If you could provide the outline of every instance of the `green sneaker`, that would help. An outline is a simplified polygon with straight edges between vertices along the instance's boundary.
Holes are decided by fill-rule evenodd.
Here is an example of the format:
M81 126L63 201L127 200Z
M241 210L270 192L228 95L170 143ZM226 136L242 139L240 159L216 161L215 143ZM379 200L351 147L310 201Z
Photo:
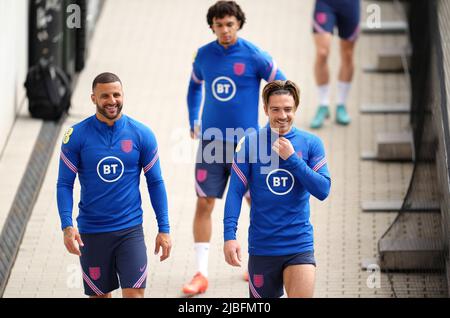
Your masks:
M336 106L336 123L340 124L341 125L348 125L350 122L351 121L346 109L345 105L341 104Z
M320 105L317 109L317 111L310 125L311 128L313 129L317 129L322 127L324 120L330 116L329 107L326 105Z

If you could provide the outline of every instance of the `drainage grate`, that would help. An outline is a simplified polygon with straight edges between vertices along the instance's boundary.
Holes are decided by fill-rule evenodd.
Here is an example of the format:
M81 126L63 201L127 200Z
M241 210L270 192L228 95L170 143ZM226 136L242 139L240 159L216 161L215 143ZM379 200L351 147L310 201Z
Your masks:
M33 150L27 165L27 170L22 179L0 236L0 297L2 297L11 271L13 266L30 217L46 173L58 135L66 116L65 114L58 122L44 121L38 136Z

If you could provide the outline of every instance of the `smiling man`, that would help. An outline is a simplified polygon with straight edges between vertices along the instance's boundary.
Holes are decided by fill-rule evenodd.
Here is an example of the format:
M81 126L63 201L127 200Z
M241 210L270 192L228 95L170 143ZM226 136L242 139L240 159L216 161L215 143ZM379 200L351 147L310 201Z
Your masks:
M313 297L315 277L315 265L313 235L313 228L310 222L310 208L309 204L310 194L323 201L328 195L331 183L323 145L319 138L307 132L298 129L293 126L295 116L300 100L300 93L296 84L288 80L268 83L263 90L264 109L269 121L268 125L257 132L246 137L237 149L233 164L230 185L226 200L224 216L224 254L226 262L233 266L241 266L241 249L236 237L236 233L243 195L249 189L252 200L248 241L249 261L248 265L250 298L273 298L282 296L284 286L289 297ZM262 154L269 154L270 161L262 160Z
M143 297L148 270L146 249L142 225L143 217L139 187L141 170L144 171L152 205L156 215L159 231L155 240L155 254L162 249L161 262L169 257L171 249L170 229L168 215L167 195L161 173L157 143L153 133L147 126L121 113L123 102L122 83L117 75L110 73L101 73L93 80L91 100L96 107L96 114L68 129L63 139L61 150L57 186L57 200L66 249L71 253L80 257L85 294L92 297L103 298L111 297L111 292L121 286L123 297L132 298ZM78 229L73 226L72 214L73 206L73 186L77 173L81 187L81 196L79 204Z
M214 41L202 47L198 50L194 59L187 99L188 105L191 138L200 138L195 169L195 185L197 201L193 227L197 272L192 280L183 286L183 291L187 296L205 292L208 287L208 266L209 244L212 233L211 215L217 198L222 199L230 174L234 150L245 131L258 130L258 108L260 84L262 79L269 82L278 79L286 79L270 56L248 41L238 37L238 31L245 25L246 17L239 5L232 1L219 1L209 8L207 15L207 23L216 37ZM204 89L204 102L200 120L200 112L203 96L202 85ZM208 152L207 149L213 149L214 154Z

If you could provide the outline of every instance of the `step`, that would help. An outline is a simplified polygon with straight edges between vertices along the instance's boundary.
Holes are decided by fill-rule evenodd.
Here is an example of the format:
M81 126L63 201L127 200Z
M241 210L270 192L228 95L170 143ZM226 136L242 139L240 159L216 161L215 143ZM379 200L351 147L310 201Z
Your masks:
M403 132L383 132L377 133L376 138L376 151L363 151L361 154L361 159L366 160L394 161L411 161L413 158L413 136L411 131L407 131Z
M390 270L394 271L415 270L445 270L444 246L441 231L441 218L440 213L417 212L415 213L401 213L388 230L378 242L379 260L379 265L383 271Z
M389 113L396 114L405 114L410 112L410 105L406 103L365 103L360 106L360 112L363 114L385 114Z
M408 26L406 21L382 21L379 27L374 27L370 24L364 23L361 26L361 32L364 34L369 34L367 35L374 34L406 34Z

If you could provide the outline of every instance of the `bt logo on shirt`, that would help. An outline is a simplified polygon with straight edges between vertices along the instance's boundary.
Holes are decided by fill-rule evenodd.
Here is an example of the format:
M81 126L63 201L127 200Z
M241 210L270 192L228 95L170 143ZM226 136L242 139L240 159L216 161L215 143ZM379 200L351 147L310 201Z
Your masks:
M275 169L268 174L266 178L266 183L269 189L273 194L278 195L285 195L289 193L292 189L295 183L294 177L290 172L284 169Z
M219 77L217 77L213 82L211 87L213 95L216 99L223 102L231 100L235 95L236 93L236 86L234 82L231 78L223 76Z
M100 178L105 182L111 183L119 180L123 174L124 170L124 164L118 157L109 156L100 160L97 166L97 173Z

